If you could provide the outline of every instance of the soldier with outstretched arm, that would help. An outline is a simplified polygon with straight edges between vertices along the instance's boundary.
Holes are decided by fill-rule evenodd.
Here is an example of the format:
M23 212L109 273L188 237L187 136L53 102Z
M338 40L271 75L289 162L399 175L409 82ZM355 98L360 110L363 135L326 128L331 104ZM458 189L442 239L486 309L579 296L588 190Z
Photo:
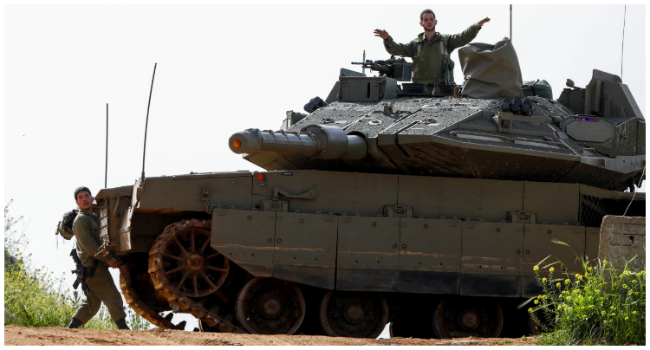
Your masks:
M67 328L77 328L86 323L98 312L102 302L106 305L113 320L119 329L129 329L126 322L126 317L121 296L117 289L109 272L108 267L118 268L120 263L114 256L103 254L100 249L100 222L98 216L92 213L93 198L90 191L87 187L79 187L74 191L75 200L79 208L79 212L73 223L73 231L76 238L76 251L85 271L84 278L88 288L88 297L82 302Z
M450 35L444 35L435 31L437 21L432 10L426 9L420 13L420 25L424 28L424 32L419 34L417 38L406 44L396 43L386 30L375 29L374 34L384 39L384 45L387 52L391 54L409 57L413 59L413 67L412 82L417 83L424 83L428 85L430 93L434 84L454 84L453 77L453 69L454 63L449 56L454 49L465 45L475 38L482 27L491 18L486 18L472 25L460 34ZM445 78L445 71L449 72Z

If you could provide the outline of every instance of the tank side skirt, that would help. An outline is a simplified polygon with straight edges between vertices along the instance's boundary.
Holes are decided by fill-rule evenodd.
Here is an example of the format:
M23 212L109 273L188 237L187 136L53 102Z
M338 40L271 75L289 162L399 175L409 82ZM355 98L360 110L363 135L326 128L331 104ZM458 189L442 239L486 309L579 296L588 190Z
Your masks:
M400 179L397 204L409 206L408 200L414 200L414 218L377 216L366 214L345 216L341 213L313 214L301 212L302 203L309 202L312 209L321 206L335 207L336 203L321 201L329 187L338 186L335 175L344 180L352 174L309 171L294 171L294 177L303 172L308 180L315 173L319 178L332 177L332 183L318 181L296 182L292 193L315 188L319 194L314 200L290 200L293 213L283 212L215 208L212 219L213 247L255 276L274 277L327 289L358 290L414 293L521 296L529 293L531 277L529 269L534 262L527 259L518 266L498 265L498 270L517 271L516 273L486 272L488 258L515 261L498 254L469 254L468 250L473 244L480 246L482 242L498 241L501 237L487 238L487 232L481 228L474 244L468 235L469 226L513 225L512 218L504 218L510 212L528 211L528 203L536 204L529 208L538 216L537 221L524 222L521 228L523 235L513 239L523 245L521 254L525 255L529 232L544 224L551 225L565 223L576 226L581 220L574 217L576 198L567 202L561 198L564 192L568 197L574 196L574 185L531 182L420 177L401 175L380 175L358 174L357 186L380 177ZM324 217L330 217L331 225L325 234L315 234L314 227L323 228L318 222L294 224L281 230L284 237L278 236L279 214L288 220ZM451 198L460 204L446 219L430 211L419 216L431 208L447 208L445 202L435 202L445 198ZM593 255L593 242L589 244L584 227L572 246L582 258L586 248ZM506 189L520 186L536 190L527 194L533 197L522 200L516 191L509 194ZM557 192L546 207L536 202L541 194L557 188ZM599 190L592 194L601 197L628 197L611 191ZM354 194L361 206L364 201L372 202L372 196L364 199L357 196L368 191L364 189ZM460 253L446 254L453 256L452 261L442 262L443 255L460 247ZM507 288L497 287L491 292L485 290L486 285L496 285L499 278ZM455 221L462 226L459 233L448 227ZM376 193L382 200L391 198L380 193L391 191L382 188ZM432 229L433 234L424 234L425 219ZM466 213L458 218L450 218L455 211ZM344 227L344 222L357 222L356 226ZM503 249L498 243L490 244L493 248ZM313 254L322 254L317 264ZM332 247L325 249L321 247L328 242ZM421 194L420 199L410 198L415 194ZM381 207L374 204L363 210ZM463 238L452 243L454 236ZM484 283L483 278L488 278L492 283ZM546 246L552 253L556 247ZM560 186L571 187L567 192ZM285 239L281 246L277 239ZM529 282L520 281L524 276ZM441 193L430 191L440 189ZM324 240L316 243L316 238Z

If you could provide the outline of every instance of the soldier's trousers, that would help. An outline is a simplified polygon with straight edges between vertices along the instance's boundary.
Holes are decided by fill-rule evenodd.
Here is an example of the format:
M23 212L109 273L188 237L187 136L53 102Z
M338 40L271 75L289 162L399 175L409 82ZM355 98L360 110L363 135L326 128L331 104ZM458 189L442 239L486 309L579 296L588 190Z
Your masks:
M114 322L126 317L123 307L123 302L120 294L118 291L110 274L107 263L99 262L94 275L87 281L89 289L89 297L83 301L73 317L85 324L99 311L102 301L106 306Z

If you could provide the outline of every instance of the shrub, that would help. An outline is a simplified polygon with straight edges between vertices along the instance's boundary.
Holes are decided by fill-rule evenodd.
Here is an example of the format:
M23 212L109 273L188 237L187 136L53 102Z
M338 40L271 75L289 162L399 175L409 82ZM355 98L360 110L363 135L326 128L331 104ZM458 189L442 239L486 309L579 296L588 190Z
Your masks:
M582 274L571 275L566 272L561 276L555 277L553 266L562 262L555 262L542 267L549 270L549 277L541 277L539 273L539 264L535 266L534 270L538 284L542 287L543 293L523 303L520 307L529 306L528 311L543 331L550 332L539 337L541 345L557 345L580 344L586 345L607 344L617 345L630 344L645 345L645 288L646 284L645 267L640 271L629 271L627 262L622 272L609 265L606 260L598 261L596 266L590 266L588 260L580 259L583 269ZM566 245L566 243L557 241L555 243Z

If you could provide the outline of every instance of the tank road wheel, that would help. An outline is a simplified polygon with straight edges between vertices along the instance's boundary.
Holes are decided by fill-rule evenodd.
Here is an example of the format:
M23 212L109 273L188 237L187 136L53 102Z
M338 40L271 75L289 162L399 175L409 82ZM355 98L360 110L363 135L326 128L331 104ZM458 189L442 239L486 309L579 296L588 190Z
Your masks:
M500 334L503 324L503 316L499 304L493 301L482 299L451 297L447 297L442 300L435 309L433 316L433 328L435 336L442 339L473 336L482 337L496 337Z
M165 272L157 276L164 276L162 282L166 285L174 288L186 296L196 298L206 296L214 292L224 283L229 271L229 260L224 256L209 246L211 238L210 221L191 220L168 226L162 235L163 239L161 239L149 255L158 255L161 259L150 259L150 270Z
M380 294L371 293L353 292L329 291L324 297L321 304L320 313L321 324L326 334L331 336L365 338L376 338L380 335L388 321L388 305L384 297Z
M301 325L305 316L306 305L301 290L293 283L270 278L254 278L247 283L240 292L237 299L236 312L237 318L245 330L251 333L266 334L293 334Z

